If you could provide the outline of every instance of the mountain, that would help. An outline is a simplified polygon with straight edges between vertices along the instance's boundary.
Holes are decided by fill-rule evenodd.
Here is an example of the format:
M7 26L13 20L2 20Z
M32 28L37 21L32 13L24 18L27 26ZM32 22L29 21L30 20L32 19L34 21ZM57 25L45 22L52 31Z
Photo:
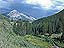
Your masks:
M49 16L49 17L41 18L41 19L39 19L32 22L32 23L28 23L28 22L21 22L19 21L15 23L15 25L13 26L14 27L14 32L16 32L16 34L19 34L19 35L26 35L26 34L33 35L38 37L40 34L41 36L44 35L45 36L48 36L44 38L47 39L46 41L48 41L48 42L52 42L53 45L53 47L54 45L59 46L60 48L64 47L64 43L63 43L64 41L63 40L64 40L64 10L61 11L53 15ZM53 39L49 39L49 38L51 38L51 36L54 37ZM18 23L18 25L16 25L16 23ZM44 37L41 38L43 40ZM48 39L47 37L49 37ZM21 28L21 27L23 27ZM57 41L59 41L57 42ZM61 42L59 43L59 42ZM62 35L61 35L62 34ZM52 35L53 35L53 36ZM55 37L54 37L55 36ZM31 39L30 39L31 40ZM62 43L61 43L62 42ZM63 44L62 44L63 43ZM44 47L45 48L45 47ZM47 48L48 48L48 47Z
M23 13L20 13L16 10L12 10L8 15L10 19L15 20L23 20L31 22L37 19L35 19L35 18L27 15Z
M0 15L0 48L51 48L55 47L58 48L56 47L63 48L64 48L64 40L63 42L64 38L64 10L63 10L58 13L48 17L43 18L36 20L31 23L27 22L28 21L20 21L19 18L22 20L23 20L24 17L28 18L26 16L22 16L25 15L20 13L16 10L14 10L12 11L8 14L9 16L9 17L8 19L6 16ZM10 19L14 19L16 21L10 21L9 19L10 17ZM52 38L51 37L53 34L56 38ZM60 35L61 32L62 34L62 36L61 36ZM58 37L57 39L57 35L58 36L59 36L61 37Z
M13 25L12 25L10 20L4 16L2 15L0 15L0 48L44 48L42 47L47 48L53 47L52 46L52 44L47 41L46 40L44 36L42 40L41 38L35 36L29 35L22 36L15 34L15 32L13 30ZM21 26L21 28L22 28L22 27ZM44 42L44 40L45 40L45 41Z
M60 12L50 16L39 19L34 21L33 23L35 31L33 32L39 32L37 33L42 34L49 33L50 35L54 33L57 34L62 32L64 35L64 10L60 11ZM35 30L35 28L36 28L36 29Z
M20 34L20 35L24 34L28 34L37 35L35 36L40 35L47 34L48 33L50 35L55 33L56 34L60 33L64 33L64 21L63 23L64 17L64 10L60 11L60 12L48 17L43 18L36 20L31 23L23 21L16 21L13 26L14 28L14 30L13 30L16 34Z

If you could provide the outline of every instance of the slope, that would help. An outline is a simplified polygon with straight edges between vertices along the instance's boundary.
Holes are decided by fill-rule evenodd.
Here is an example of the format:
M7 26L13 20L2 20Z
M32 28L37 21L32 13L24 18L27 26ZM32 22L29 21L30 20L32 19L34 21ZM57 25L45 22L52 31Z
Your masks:
M22 36L16 35L13 31L13 27L11 23L10 25L10 20L9 20L5 17L2 15L0 15L0 48L48 48L52 46L52 44L46 41L41 40L40 38L35 36L29 35ZM44 44L44 45L43 46L43 44Z
M41 34L43 34L47 33L51 34L56 33L57 34L58 33L62 33L60 32L64 33L64 10L63 10L58 13L51 16L39 19L33 22L33 23L35 27L33 28L36 28L36 33L37 31Z
M62 46L60 47L63 48L64 46L64 10L63 10L58 13L54 14L54 15L43 18L37 20L33 22L33 29L34 35L38 36L39 35L43 35L47 36L51 38L53 38L54 42L59 42L57 43L53 43L56 45Z

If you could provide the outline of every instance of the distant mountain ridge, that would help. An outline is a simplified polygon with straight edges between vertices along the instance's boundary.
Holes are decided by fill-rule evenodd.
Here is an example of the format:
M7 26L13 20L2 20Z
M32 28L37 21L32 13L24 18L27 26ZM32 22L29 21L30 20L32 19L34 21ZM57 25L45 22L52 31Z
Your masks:
M8 15L10 19L15 20L25 20L31 22L37 19L35 19L35 18L31 16L27 16L26 14L22 13L20 13L16 10L12 10Z

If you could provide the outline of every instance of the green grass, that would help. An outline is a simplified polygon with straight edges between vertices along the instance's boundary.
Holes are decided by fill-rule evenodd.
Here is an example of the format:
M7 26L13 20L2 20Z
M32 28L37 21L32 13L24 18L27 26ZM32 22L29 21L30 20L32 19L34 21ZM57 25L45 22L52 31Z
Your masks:
M46 41L41 40L41 38L29 35L27 35L25 36L25 40L26 40L32 44L38 46L40 46L42 48L48 48L52 47L52 44Z
M0 21L0 48L48 48L50 46L48 42L43 42L45 41L40 40L40 38L35 36L30 35L22 36L16 35L13 31L13 26L6 20L2 18Z

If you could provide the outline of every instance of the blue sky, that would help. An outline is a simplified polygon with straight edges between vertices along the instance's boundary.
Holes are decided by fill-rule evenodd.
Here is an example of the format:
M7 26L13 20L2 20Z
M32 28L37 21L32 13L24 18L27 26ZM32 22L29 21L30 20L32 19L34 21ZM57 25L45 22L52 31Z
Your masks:
M10 12L10 11L15 9L19 11L19 12L23 12L23 13L27 14L36 18L39 18L49 16L58 12L63 9L64 9L64 0L0 0L0 13L4 14L5 13Z

